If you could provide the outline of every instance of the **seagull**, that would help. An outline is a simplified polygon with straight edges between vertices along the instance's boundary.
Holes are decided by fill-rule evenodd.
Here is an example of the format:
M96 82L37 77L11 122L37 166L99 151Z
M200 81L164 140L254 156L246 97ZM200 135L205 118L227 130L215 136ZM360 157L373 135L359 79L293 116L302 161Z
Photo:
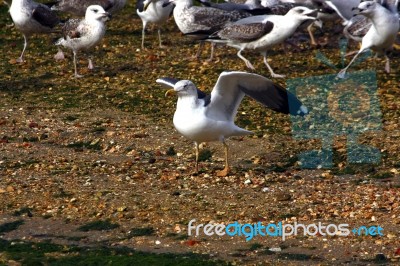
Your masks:
M298 115L304 115L308 113L307 109L295 96L279 85L264 77L256 74L236 71L230 72L224 72L221 73L210 95L207 95L196 87L193 82L186 80L179 80L172 78L158 78L156 82L172 88L166 92L166 96L176 92L178 97L177 106L173 119L173 124L178 132L190 140L194 141L196 158L195 170L198 174L199 143L205 142L220 141L224 145L225 153L225 168L216 174L219 176L227 176L230 170L228 159L228 146L224 140L232 136L243 136L252 134L252 132L239 127L233 123L239 106L245 94L269 108L275 111L287 114Z
M220 3L214 3L208 0L195 0L199 2L200 2L203 6L215 8L227 11L233 11L235 10L240 11L247 12L253 15L263 15L269 13L270 13L270 9L261 5L261 0L248 0L244 3L242 4L230 2Z
M138 0L136 4L137 9L136 11L141 19L143 24L142 35L142 41L141 46L144 50L145 29L148 23L154 23L159 26L167 21L172 12L174 6L170 4L164 6L164 0ZM159 47L162 47L160 28L158 30L159 43Z
M263 56L264 62L273 78L281 78L285 75L275 74L267 61L267 50L275 45L283 42L294 33L299 26L303 23L314 21L318 11L299 6L292 8L285 16L277 15L273 15L255 16L239 20L232 24L225 26L222 30L211 36L209 40L221 43L224 43L239 50L237 54L245 63L248 68L255 70L254 66L240 53L245 50L254 50L260 52ZM215 40L212 38L218 38Z
M225 24L233 22L252 15L248 13L237 11L226 11L214 8L208 7L194 6L192 0L167 0L175 5L173 13L175 22L181 32L195 39L201 39L221 29ZM196 57L200 56L201 49L204 43L202 41ZM209 60L212 60L213 54L213 49L211 55Z
M390 49L392 48L399 30L399 15L395 6L390 4L385 0L380 4L374 1L369 1L361 2L355 10L357 10L359 14L368 18L372 23L372 25L365 36L362 39L361 47L357 54L353 58L347 66L338 73L338 78L345 78L347 69L348 69L360 54L370 49L374 51L379 55L384 55L386 59L385 71L390 74L390 60L386 53Z
M121 10L126 4L126 0L57 0L50 4L52 10L64 12L80 17L85 15L87 8L91 5L99 5L106 11L113 14Z
M356 14L354 8L355 8L360 4L360 0L328 0L324 2L329 6L334 10L335 10L337 14L341 17L345 24Z
M9 11L13 21L16 27L20 30L23 35L24 39L24 46L20 57L15 61L22 64L24 55L26 49L28 45L28 40L31 35L39 33L48 33L55 32L54 27L60 24L60 20L54 12L50 10L50 8L45 5L35 2L31 0L13 0Z
M83 77L78 74L77 70L76 55L79 50L85 50L90 48L96 45L103 37L106 31L106 27L104 22L110 18L110 14L104 10L101 6L97 5L92 5L87 8L86 14L84 19L71 19L66 22L63 28L63 37L59 39L55 44L63 46L72 50L73 52L74 70L74 74L76 78ZM93 70L93 65L91 60L89 57L89 64L88 68Z

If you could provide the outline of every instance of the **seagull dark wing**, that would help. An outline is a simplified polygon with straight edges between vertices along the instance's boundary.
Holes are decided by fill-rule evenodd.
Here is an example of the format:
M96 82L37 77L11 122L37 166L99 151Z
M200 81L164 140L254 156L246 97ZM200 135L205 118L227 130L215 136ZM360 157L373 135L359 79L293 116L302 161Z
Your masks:
M40 23L42 25L46 27L52 28L59 24L60 20L56 14L48 7L44 5L39 5L32 11L32 15L33 19Z
M253 73L239 72L222 72L217 81L211 94L211 103L208 105L207 114L217 119L226 119L233 121L236 115L240 103L245 95L247 95L269 108L275 111L287 114L300 115L307 113L307 109L302 104L295 96L279 85L264 77Z
M64 25L62 30L64 39L68 39L66 38L68 37L72 39L76 38L80 38L82 36L83 32L80 31L79 26L81 22L81 20L79 19L69 19Z
M218 32L218 36L222 39L226 39L237 42L249 42L254 41L271 32L274 26L273 22L268 21L265 23L260 23L238 24L232 24L225 27L220 31Z

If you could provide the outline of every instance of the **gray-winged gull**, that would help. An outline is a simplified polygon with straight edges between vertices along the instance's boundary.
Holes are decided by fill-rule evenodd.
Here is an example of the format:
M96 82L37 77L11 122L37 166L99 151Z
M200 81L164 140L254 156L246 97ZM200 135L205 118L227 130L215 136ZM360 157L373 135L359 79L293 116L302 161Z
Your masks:
M77 68L76 55L79 50L85 50L89 49L99 43L103 37L106 31L106 27L104 22L110 18L110 14L104 10L101 6L97 5L93 5L88 7L84 19L71 19L66 22L63 28L63 37L58 40L55 44L57 45L61 45L72 50L73 52L74 69L74 73L75 77L82 77L77 73ZM91 59L89 57L89 64L88 68L92 70L93 66Z
M157 25L158 29L159 47L162 47L160 28L161 25L166 22L171 14L172 10L175 7L171 4L165 5L165 0L138 0L136 4L136 11L138 15L141 19L143 24L142 33L142 41L141 46L144 50L145 29L148 23L153 23Z
M175 22L179 29L182 33L196 39L201 39L219 30L228 23L230 23L252 15L248 13L237 11L227 11L209 7L194 6L192 0L167 0L175 5L173 13ZM202 41L196 56L197 58L199 56L203 45ZM213 55L213 49L211 55L209 60L211 60Z
M54 32L53 28L58 25L60 21L56 14L52 11L45 5L35 2L31 0L13 0L9 11L16 28L20 30L23 35L24 39L24 46L22 52L20 56L16 61L20 63L23 62L23 57L26 49L28 45L28 40L31 35L39 33L47 33Z
M219 40L210 40L212 41L224 43L239 50L237 54L245 63L247 67L254 70L254 66L240 53L245 50L254 50L260 52L263 56L265 64L270 72L271 76L275 78L280 78L285 76L274 73L267 61L267 50L275 45L283 42L294 33L301 24L306 22L315 20L316 10L312 10L308 8L299 6L292 8L285 16L277 15L254 16L242 19L232 24L231 23L215 34L221 39ZM269 27L262 27L261 24L272 25ZM243 36L247 36L244 40ZM271 30L268 29L272 26Z
M361 2L356 9L360 15L363 15L372 21L372 25L365 36L362 39L361 48L346 67L339 72L338 77L340 78L344 78L347 70L352 64L358 55L370 49L377 53L379 55L384 55L386 59L385 70L388 74L390 71L390 61L386 53L390 49L392 48L399 30L399 15L395 6L383 0L382 5L374 1L369 1Z
M307 109L295 96L279 85L264 77L253 73L239 72L235 71L233 72L222 72L219 77L210 95L207 95L196 87L190 80L179 80L171 78L163 78L157 79L157 82L172 88L165 94L176 93L178 96L177 107L173 119L173 123L178 132L195 143L196 161L195 171L198 172L198 166L199 144L206 142L219 141L223 143L225 150L225 168L217 174L220 176L225 176L229 173L228 150L228 146L224 140L232 136L242 136L252 134L252 132L241 128L235 125L234 120L239 106L244 96L246 95L254 99L272 110L286 114L301 115L307 114Z

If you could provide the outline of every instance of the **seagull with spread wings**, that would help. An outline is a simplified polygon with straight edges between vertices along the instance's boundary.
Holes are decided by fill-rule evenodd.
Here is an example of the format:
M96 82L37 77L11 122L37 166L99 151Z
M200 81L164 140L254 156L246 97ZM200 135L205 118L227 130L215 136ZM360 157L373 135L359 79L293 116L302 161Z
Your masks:
M239 127L234 122L237 111L242 100L245 95L249 96L267 107L275 111L287 114L298 115L304 115L308 113L307 109L295 96L279 85L262 76L252 73L233 71L235 72L222 72L219 77L210 95L207 95L196 87L190 80L179 80L172 78L163 78L157 79L157 83L174 88L167 91L166 96L175 93L178 95L177 107L173 119L173 123L178 132L195 143L196 161L195 171L198 173L199 144L206 142L219 141L223 143L225 150L225 168L216 175L221 176L227 176L230 170L228 156L228 146L224 140L232 136L242 136L252 134L252 132Z

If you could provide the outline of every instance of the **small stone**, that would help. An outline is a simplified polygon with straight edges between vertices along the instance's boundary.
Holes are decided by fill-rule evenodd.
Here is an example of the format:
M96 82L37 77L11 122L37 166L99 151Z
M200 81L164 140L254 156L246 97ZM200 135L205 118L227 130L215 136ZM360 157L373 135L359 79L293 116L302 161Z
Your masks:
M155 242L156 245L160 245L161 243L161 241L157 240Z
M263 187L265 188L262 188L262 192L268 192L271 190L267 187Z
M276 252L280 252L283 250L279 247L275 247L277 248L269 248L269 251Z
M291 199L293 197L290 194L282 192L278 192L280 193L277 193L275 198L276 198L277 201L287 201Z

